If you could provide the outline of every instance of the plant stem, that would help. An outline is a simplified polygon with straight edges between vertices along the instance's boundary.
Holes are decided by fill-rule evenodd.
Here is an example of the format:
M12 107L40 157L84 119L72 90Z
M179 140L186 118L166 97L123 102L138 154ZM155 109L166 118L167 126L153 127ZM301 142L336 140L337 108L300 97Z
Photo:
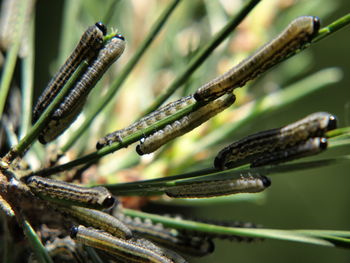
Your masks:
M250 237L265 238L289 241L300 242L319 245L328 246L335 246L330 242L321 238L314 237L309 234L306 234L293 230L260 229L258 228L248 229L250 228L227 227L192 221L190 220L176 219L169 217L152 214L129 209L123 209L123 212L127 215L133 217L138 217L144 219L150 219L156 223L162 223L164 226L179 229L185 229L203 233L208 233L230 235L237 235Z
M319 30L318 35L314 38L312 42L318 42L318 41L323 39L328 36L342 28L350 24L350 14L348 14L344 16L340 18L339 18L330 24L326 26Z
M25 234L32 248L37 260L41 263L53 263L52 259L51 258L43 245L40 240L36 233L28 221L23 219L21 222L22 227Z

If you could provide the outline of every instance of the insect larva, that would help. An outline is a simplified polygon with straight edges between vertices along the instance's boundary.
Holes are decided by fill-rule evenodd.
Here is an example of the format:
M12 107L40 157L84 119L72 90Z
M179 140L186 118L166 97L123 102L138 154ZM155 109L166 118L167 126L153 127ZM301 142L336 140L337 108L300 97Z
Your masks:
M235 96L232 94L223 98L219 98L205 105L190 113L186 116L166 126L161 130L157 131L144 139L137 147L136 150L139 155L147 154L153 152L166 143L177 137L178 137L194 129L228 107L233 104L235 100Z
M122 221L135 233L141 236L151 240L163 246L168 248L188 255L195 256L199 257L207 255L214 251L214 245L211 239L204 237L200 237L192 235L188 235L180 233L179 230L171 228L164 227L164 225L160 223L155 223L149 219L142 219L138 217L131 217L126 215L122 213L114 213L115 216Z
M122 142L123 138L136 132L141 129L144 129L156 122L162 120L171 115L191 104L195 103L193 96L194 95L190 95L173 102L171 102L155 111L144 117L138 121L129 126L125 128L106 135L106 136L100 139L99 140L96 146L97 149L101 149L103 147L111 144L115 142Z
M44 144L53 140L66 130L77 117L81 111L84 104L89 93L111 64L117 60L123 52L125 48L125 43L124 38L120 35L116 35L112 38L111 38L99 52L97 56L91 63L79 80L70 91L63 101L55 111L52 116L50 121L40 134L39 137L39 141Z
M98 186L89 188L76 185L52 179L45 178L38 176L32 176L26 179L26 183L31 189L35 193L39 194L41 196L58 201L66 201L66 203L84 206L100 208L108 208L115 204L115 199L106 188Z
M123 52L125 48L125 40L123 36L119 34L117 34L110 39L98 53L97 57L91 63L84 74L60 105L60 106L54 113L52 117L54 119L58 119L67 116L72 107L76 105L82 98L86 97L91 90L106 71L120 56Z
M254 161L258 157L271 152L282 151L293 146L304 142L310 138L324 136L326 132L336 128L336 117L326 112L316 112L294 123L288 125L284 127L265 131L250 135L242 139L235 142L221 150L217 155L214 162L214 166L219 169L231 168Z
M64 64L61 67L56 74L51 80L39 98L33 112L33 123L35 123L43 112L54 99L61 89L84 59L88 60L94 57L103 44L103 38L106 33L107 29L101 22L97 22L95 25L91 26L85 31L80 40L78 44Z
M60 206L60 211L67 213L81 221L89 225L94 227L105 231L115 236L120 238L127 239L131 238L133 234L129 227L128 227L120 220L113 216L101 211L77 206Z
M269 152L258 157L251 162L251 167L255 167L264 165L269 164L276 164L308 156L317 154L326 149L327 147L327 139L325 138L315 137L317 138L311 138L304 142L300 144L278 151Z
M141 245L134 241L117 238L104 232L99 231L95 229L85 227L81 225L71 229L71 237L79 242L92 247L99 249L116 256L122 260L126 260L128 262L139 262L168 263L172 263L173 261L160 254L153 250L144 247L144 245Z
M199 88L194 95L194 98L198 101L203 101L212 100L226 93L230 93L235 88L244 86L249 80L252 80L270 68L283 60L287 57L297 52L301 48L311 41L314 35L318 32L320 25L320 21L318 17L308 16L303 16L297 18L290 23L285 30L274 39L260 48L252 55L244 60L224 74L216 78Z
M253 193L260 192L264 190L272 184L269 178L265 176L261 176L257 175L257 176L240 177L235 179L217 180L208 181L192 182L186 182L167 188L164 192L169 196L175 198L204 198L218 196L228 195L240 193Z

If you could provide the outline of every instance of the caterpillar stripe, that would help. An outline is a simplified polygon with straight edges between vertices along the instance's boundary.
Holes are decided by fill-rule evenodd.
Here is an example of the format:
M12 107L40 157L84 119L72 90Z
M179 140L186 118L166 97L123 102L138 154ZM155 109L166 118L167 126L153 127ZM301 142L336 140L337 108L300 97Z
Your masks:
M194 129L228 107L233 104L235 100L235 96L233 94L220 98L219 98L199 108L195 111L180 119L166 126L161 130L157 131L144 139L137 147L136 150L139 155L147 154L153 152L166 143Z
M120 260L128 262L166 263L170 263L175 262L170 259L160 254L157 250L153 250L146 247L148 245L144 243L141 244L136 241L126 240L115 237L104 232L99 231L95 229L85 227L81 225L71 229L71 237L81 243L104 251L112 255L117 256Z
M106 135L106 136L100 139L99 140L96 146L97 149L100 149L115 142L122 142L123 138L136 132L141 129L144 129L150 126L156 122L164 119L169 116L174 114L185 107L195 103L193 95L189 95L178 100L170 103L164 106L144 117L138 121L129 126L125 128Z
M318 137L316 138L311 138L306 141L302 143L283 150L277 151L269 152L258 157L251 162L251 167L256 167L268 164L276 164L308 156L317 154L326 149L327 149L327 139Z
M296 122L281 128L273 129L253 134L235 142L221 150L217 155L214 162L214 166L219 169L232 168L244 164L253 162L257 158L266 154L278 151L282 152L295 145L301 144L310 138L323 137L327 131L335 129L337 125L336 117L326 112L316 112ZM278 158L282 161L282 157Z
M182 234L179 230L165 227L162 223L155 223L149 219L142 219L138 217L131 217L119 212L113 214L128 226L132 231L141 236L151 240L163 246L177 251L188 255L195 256L199 257L207 255L214 251L214 244L211 239L209 239L206 237L198 237L200 236Z
M285 30L274 39L259 49L252 55L222 75L205 84L195 92L194 97L197 101L205 101L212 100L226 93L230 93L235 88L244 86L248 81L253 79L291 55L310 42L318 31L320 26L320 21L318 17L308 16L303 16L297 18L290 23Z
M61 67L56 74L51 80L39 98L33 112L33 124L37 121L43 112L54 99L61 89L84 59L88 60L94 57L103 44L103 38L107 31L105 26L100 22L99 22L94 25L89 27L83 34L78 44L64 64Z
M84 104L89 93L113 62L117 60L123 52L125 48L125 43L124 38L120 35L116 35L108 41L105 45L99 52L96 58L91 63L80 79L69 92L62 102L53 114L50 121L40 134L39 137L39 141L44 144L53 140L66 130L77 117L81 111Z
M68 207L64 206L60 206L59 210L67 213L77 219L91 226L105 231L115 236L120 238L127 239L131 238L133 234L129 227L125 225L122 221L117 218L106 213L98 210L92 209L76 206L70 206Z
M35 193L44 198L47 197L55 201L65 201L72 204L97 208L108 208L115 204L115 199L106 188L98 186L89 188L76 185L52 179L45 178L38 176L32 176L26 179L26 183L31 189Z
M241 177L236 179L216 180L209 181L191 182L184 182L175 186L170 187L165 190L165 192L169 197L178 198L203 198L219 196L235 194L240 193L253 193L260 192L264 190L272 184L269 178L265 176L256 175L256 176Z

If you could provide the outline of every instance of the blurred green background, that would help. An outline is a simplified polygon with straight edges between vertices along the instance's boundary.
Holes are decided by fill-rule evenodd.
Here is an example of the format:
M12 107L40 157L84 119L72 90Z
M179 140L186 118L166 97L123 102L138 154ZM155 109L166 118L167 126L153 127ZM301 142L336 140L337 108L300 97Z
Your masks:
M349 210L350 190L350 163L274 176L272 186L263 198L256 201L247 201L197 206L194 202L191 206L161 205L154 204L146 208L150 211L161 213L174 213L181 212L190 216L227 220L237 220L255 222L268 228L289 229L319 229L350 230ZM264 129L274 128L299 119L314 111L328 111L338 116L340 128L350 124L350 61L349 56L350 28L347 27L314 45L297 57L305 56L307 61L302 71L295 67L302 58L293 58L288 66L282 65L272 70L254 83L248 89L253 93L261 93L260 85L268 89L268 83L275 81L283 86L319 70L330 67L339 67L343 72L343 79L337 83L314 93L283 109L263 116L256 122L244 126L237 134L236 138ZM139 64L136 70L124 86L120 95L138 98L136 94L138 89L148 101L140 103L144 110L154 94L158 94L168 80L173 78L181 67L185 67L190 52L185 51L196 49L193 45L206 43L213 28L208 28L208 24L215 25L210 19L219 19L221 10L218 6L231 6L226 11L232 14L240 7L241 1L185 1L181 3L162 32L162 41L157 41ZM113 10L107 10L112 1L75 1L82 6L76 21L72 26L73 39L77 39L84 28L96 21L101 20L108 11L113 11L108 26L118 29L127 39L128 50L116 67L120 70L145 35L150 26L169 1L148 1L143 0L125 1L118 1ZM288 242L268 240L251 244L216 241L216 251L210 256L189 262L300 262L350 262L350 254L348 250L337 248L327 248ZM46 84L57 66L54 60L58 57L65 9L65 1L52 1L38 0L36 12L36 36L35 77L36 97ZM250 15L258 24L272 15L272 21L267 29L257 29L264 42L274 36L295 17L302 15L315 15L320 16L323 26L350 11L350 4L348 0L336 1L319 0L315 1L281 1L265 0ZM217 49L192 78L190 88L194 89L218 74L217 64L222 58L229 59L232 46L226 44ZM349 153L349 149L343 147L328 151L320 157L324 158L340 156ZM182 40L188 42L182 47L177 47ZM198 29L198 36L192 33ZM131 110L131 114L141 109ZM294 70L297 74L286 72ZM289 77L284 80L283 74ZM228 61L229 66L234 62ZM224 15L223 20L228 20Z

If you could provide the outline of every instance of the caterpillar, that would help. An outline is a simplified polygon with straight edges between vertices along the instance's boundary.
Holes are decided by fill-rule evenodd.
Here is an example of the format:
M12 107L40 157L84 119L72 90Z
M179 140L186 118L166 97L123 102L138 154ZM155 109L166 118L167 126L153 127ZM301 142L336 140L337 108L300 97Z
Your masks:
M46 197L51 200L59 202L61 201L78 205L96 208L108 208L114 205L115 199L106 188L100 186L88 188L52 179L40 177L41 176L31 176L26 179L26 183L30 188L33 192L44 198Z
M197 101L205 101L212 100L226 93L230 93L235 88L244 86L249 81L254 79L264 72L299 50L304 46L309 43L318 31L320 27L320 20L318 17L310 16L303 16L297 18L290 23L284 31L271 41L260 48L252 55L244 60L222 75L203 85L195 92L194 97Z
M156 122L165 119L165 118L196 102L194 101L193 95L189 95L173 102L171 102L155 111L144 117L140 119L140 120L125 128L108 134L104 137L98 140L96 147L98 149L100 149L115 142L122 142L123 138L136 132L141 129L144 129L150 126Z
M44 144L53 140L66 130L77 117L81 111L84 104L89 93L113 62L117 60L123 52L125 48L125 44L124 37L118 34L109 40L99 52L96 58L92 60L92 61L84 73L67 95L52 115L48 125L43 129L38 138L41 143Z
M235 194L240 193L253 193L260 192L264 190L272 184L269 178L265 176L256 175L254 176L251 175L246 177L242 176L239 178L229 179L215 180L195 182L183 182L179 184L165 189L165 193L170 197L177 198L203 198L219 196Z
M139 155L147 154L153 152L166 143L196 128L209 119L233 104L235 100L235 96L233 94L217 99L216 100L208 103L194 111L190 113L186 116L166 126L161 130L155 132L147 137L137 146L136 150Z
M71 54L55 75L50 81L45 89L39 98L33 111L33 117L32 122L35 123L39 118L43 112L53 100L84 59L89 60L95 56L103 44L103 38L106 34L107 30L104 24L98 21L95 25L89 27L83 34L78 44Z
M288 161L307 156L316 154L326 149L327 147L327 139L325 138L315 137L317 138L311 138L301 144L295 145L286 149L278 151L270 152L262 155L253 160L250 167L256 167L268 164L276 164Z
M140 240L126 240L118 238L108 234L109 233L102 232L92 228L87 228L81 225L72 227L71 232L71 237L81 243L104 251L110 254L118 257L123 262L132 262L173 263L174 261L170 259L163 255L160 248L158 248L154 245L149 248L151 242Z
M105 231L117 237L125 239L130 239L133 235L132 230L125 224L117 218L104 212L97 210L83 207L75 206L60 206L59 210L64 212L85 223L91 226Z
M283 127L264 131L254 134L248 136L231 144L220 151L217 155L214 162L214 166L219 169L233 168L243 164L250 163L261 156L278 151L282 152L295 145L303 143L310 138L323 137L327 131L335 129L337 125L336 117L326 112L315 112L296 122ZM278 160L283 161L282 156ZM324 149L326 147L322 146L320 148ZM311 153L316 153L313 149Z

